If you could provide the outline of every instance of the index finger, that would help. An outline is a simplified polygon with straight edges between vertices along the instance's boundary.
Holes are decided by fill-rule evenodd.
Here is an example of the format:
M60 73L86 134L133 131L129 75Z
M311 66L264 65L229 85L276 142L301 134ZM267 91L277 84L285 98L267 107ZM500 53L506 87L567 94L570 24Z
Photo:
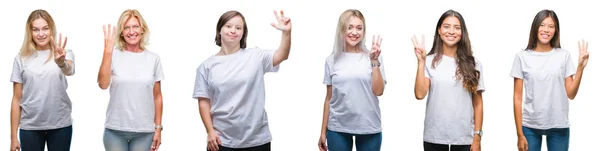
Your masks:
M62 46L64 52L64 48L66 47L67 40L67 37L65 35L65 39L64 42Z
M280 17L283 18L284 18L284 11L282 10L280 10Z
M281 18L275 9L273 12L277 20L279 20Z
M422 36L421 44L424 48L425 42L425 37L423 33Z
M419 45L418 43L419 43L417 40L416 35L413 35L413 37L411 37L411 40L413 44L415 47Z
M372 45L375 45L377 40L376 37L376 35L373 35L372 41Z
M104 37L107 37L107 30L106 25L103 25L103 31Z

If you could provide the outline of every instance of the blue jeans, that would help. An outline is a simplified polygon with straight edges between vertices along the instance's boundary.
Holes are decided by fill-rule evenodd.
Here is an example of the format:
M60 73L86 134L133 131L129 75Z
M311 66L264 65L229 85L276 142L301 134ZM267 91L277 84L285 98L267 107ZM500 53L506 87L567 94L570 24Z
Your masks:
M356 151L380 151L382 140L382 133L370 134L353 134L338 132L327 130L326 136L328 149L331 151L352 151L353 143L353 137L357 138L356 139Z
M529 151L541 151L542 139L542 135L546 135L546 142L548 151L568 151L569 144L570 128L554 128L545 130L530 128L523 126L522 128L524 136L525 136L528 143L528 147Z
M20 129L19 138L20 136L20 143L21 151L44 151L46 143L47 142L48 151L69 151L71 143L72 135L72 126L62 128L47 130L26 130Z
M143 133L135 132L129 132L109 129L105 129L103 138L105 150L108 151L150 151L154 135L154 132Z

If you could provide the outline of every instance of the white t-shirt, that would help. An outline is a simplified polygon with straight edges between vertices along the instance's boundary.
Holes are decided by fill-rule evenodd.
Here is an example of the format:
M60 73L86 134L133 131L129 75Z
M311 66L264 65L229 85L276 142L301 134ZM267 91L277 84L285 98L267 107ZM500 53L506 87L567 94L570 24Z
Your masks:
M329 116L327 128L332 131L356 134L372 134L382 132L380 111L379 104L379 100L372 90L372 68L369 54L363 53L356 53L342 52L334 63L334 58L331 54L326 60L325 64L324 85L332 85L332 96L330 102ZM385 84L385 73L381 54L379 58L380 64L379 69Z
M163 80L164 76L160 58L156 53L146 50L139 52L122 51L116 48L114 48L112 58L112 70L110 90L110 101L107 109L105 127L109 129L132 132L155 132L154 122L155 114L154 95L153 90L155 82Z
M435 69L431 67L435 54L426 56L426 64L425 75L430 81L429 95L427 99L424 134L424 141L430 143L460 145L470 145L473 139L474 125L474 110L472 100L472 95L463 87L462 80L457 81L455 76L457 65L455 58L449 57L444 55ZM475 69L479 71L480 76L477 88L478 91L485 92L482 64L475 58L476 64Z
M258 146L265 144L271 141L271 136L268 124L268 120L266 112L264 108L265 104L265 95L264 74L268 72L278 72L279 66L273 67L273 58L275 51L268 51L257 48L246 48L232 54L219 56L213 55L202 63L196 70L196 76L193 94L193 99L204 98L208 98L210 101L213 129L217 132L224 147L237 148L244 148Z
M22 98L20 102L21 112L20 125L20 129L27 130L45 130L62 128L72 125L72 119L71 114L72 108L72 104L66 90L68 86L67 78L55 62L53 57L48 61L48 57L52 55L49 50L39 50L30 56L22 58L19 53L14 60L13 69L10 80L12 82L21 83L23 87L22 92ZM65 50L66 55L65 59L73 62L72 73L75 73L74 63L75 64L73 51L69 50Z
M573 61L569 52L563 49L555 48L548 52L538 52L530 50L522 51L516 54L512 70L510 75L515 78L523 79L524 83L524 93L525 97L522 115L522 125L526 127L538 129L567 128L570 126L568 117L569 105L569 100L566 92L565 83L565 78L574 75L576 71Z

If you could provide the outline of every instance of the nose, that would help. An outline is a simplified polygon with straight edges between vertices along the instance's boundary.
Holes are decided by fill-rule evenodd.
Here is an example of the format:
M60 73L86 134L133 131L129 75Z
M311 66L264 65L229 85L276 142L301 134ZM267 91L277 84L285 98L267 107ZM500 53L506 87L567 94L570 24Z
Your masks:
M356 35L357 33L358 32L354 29L352 29L351 32L352 35Z

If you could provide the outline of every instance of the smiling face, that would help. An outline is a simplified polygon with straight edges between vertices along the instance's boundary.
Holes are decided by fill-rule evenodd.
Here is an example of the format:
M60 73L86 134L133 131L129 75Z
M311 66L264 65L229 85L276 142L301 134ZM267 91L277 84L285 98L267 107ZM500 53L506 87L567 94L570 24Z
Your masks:
M354 46L355 46L362 41L364 34L364 23L360 18L353 16L348 20L348 24L345 35L345 38L347 45Z
M51 34L51 29L47 21L41 17L36 19L31 23L31 30L32 38L38 48L43 49L49 49L50 38Z
M244 32L244 28L245 24L241 16L235 16L229 20L221 27L220 34L221 43L229 45L232 45L239 44L243 36Z
M132 45L138 45L140 42L142 35L143 31L140 25L139 21L136 17L132 16L126 21L121 34L125 40L127 44Z
M451 47L455 46L461 39L462 33L462 29L460 21L457 17L453 16L448 16L450 17L445 18L442 23L438 30L439 35L443 42L446 46Z
M538 40L538 43L546 45L550 43L550 42L554 36L556 30L555 28L555 24L554 20L550 17L546 17L542 22L539 27L537 36Z

